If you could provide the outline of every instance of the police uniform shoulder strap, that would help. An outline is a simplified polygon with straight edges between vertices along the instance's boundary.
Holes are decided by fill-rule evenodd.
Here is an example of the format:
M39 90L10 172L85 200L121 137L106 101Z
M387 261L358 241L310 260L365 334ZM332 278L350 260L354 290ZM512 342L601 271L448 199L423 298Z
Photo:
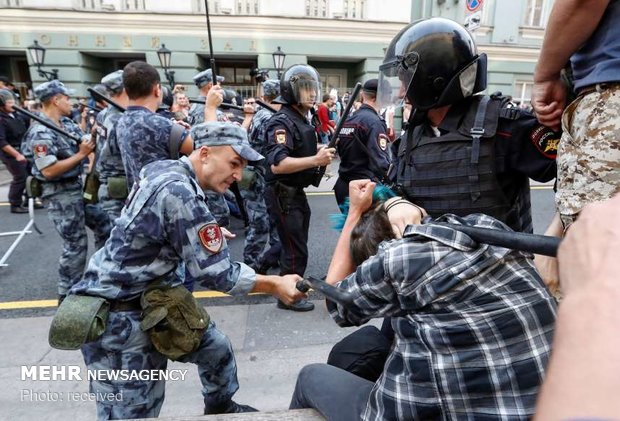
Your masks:
M172 126L169 141L169 150L170 158L174 160L179 159L179 151L181 144L182 140L182 136L185 130L184 127L178 124L174 123Z

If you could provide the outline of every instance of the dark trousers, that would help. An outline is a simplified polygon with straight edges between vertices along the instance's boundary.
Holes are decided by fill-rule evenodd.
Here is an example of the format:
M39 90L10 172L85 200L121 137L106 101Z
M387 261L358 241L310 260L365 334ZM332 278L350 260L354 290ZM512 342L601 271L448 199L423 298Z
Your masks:
M349 196L349 182L344 180L339 177L334 186L334 190L336 199L338 206L342 209L341 207L345 201Z
M0 159L13 177L9 189L8 198L11 206L20 206L23 201L23 196L26 184L27 172L27 161L19 162L14 158L0 151Z
M325 364L311 364L303 368L299 374L289 409L311 408L315 409L328 420L341 421L359 421L367 405L374 383L352 374L344 370Z
M278 234L280 238L282 248L279 261L280 267L280 275L293 274L297 274L303 276L307 266L308 256L308 236L311 211L305 193L301 190L284 210L280 205L280 201L276 195L273 186L269 185L266 190L267 202L277 204L274 206L270 206L268 210L270 214L277 223Z

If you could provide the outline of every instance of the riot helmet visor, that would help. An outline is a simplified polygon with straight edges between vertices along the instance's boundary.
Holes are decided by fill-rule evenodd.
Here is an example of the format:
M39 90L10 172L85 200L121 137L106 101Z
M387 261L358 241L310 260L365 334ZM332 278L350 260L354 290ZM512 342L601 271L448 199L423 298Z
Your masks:
M417 52L412 51L403 56L396 56L394 59L384 63L379 68L379 77L377 97L378 105L381 109L391 107L403 107L407 93L410 88L417 70L419 62L419 56Z
M318 98L321 98L320 86L318 82L312 78L307 77L303 74L291 76L290 83L292 93L298 104L308 107L314 106Z

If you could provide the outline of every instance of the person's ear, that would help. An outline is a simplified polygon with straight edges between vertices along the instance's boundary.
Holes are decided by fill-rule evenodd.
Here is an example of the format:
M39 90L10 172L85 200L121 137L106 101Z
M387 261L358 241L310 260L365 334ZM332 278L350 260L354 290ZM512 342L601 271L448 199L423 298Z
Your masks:
M161 85L158 83L153 86L152 94L157 98L161 97L162 96Z

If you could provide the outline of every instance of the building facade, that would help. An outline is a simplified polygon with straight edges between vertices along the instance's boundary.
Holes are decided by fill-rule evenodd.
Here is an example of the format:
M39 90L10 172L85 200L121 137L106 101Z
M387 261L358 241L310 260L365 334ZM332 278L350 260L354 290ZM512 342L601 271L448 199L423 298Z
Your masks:
M286 54L284 67L298 63L309 63L319 70L325 90L337 89L341 92L357 82L376 76L385 50L393 36L410 21L423 17L442 16L464 22L468 5L482 3L480 27L474 31L480 51L489 55L489 92L500 90L521 102L529 102L532 76L542 39L545 23L553 0L388 0L208 0L217 73L226 77L225 85L232 86L248 96L257 88L252 69L268 69L272 78L276 76L272 54L279 47ZM172 51L171 65L176 83L186 84L192 96L198 94L191 81L194 74L209 66L209 47L203 0L0 0L0 73L9 76L25 92L27 87L43 81L26 50L35 40L46 49L44 70L58 69L59 79L85 96L87 86L98 83L102 76L136 59L145 60L160 69L156 52L163 44Z

